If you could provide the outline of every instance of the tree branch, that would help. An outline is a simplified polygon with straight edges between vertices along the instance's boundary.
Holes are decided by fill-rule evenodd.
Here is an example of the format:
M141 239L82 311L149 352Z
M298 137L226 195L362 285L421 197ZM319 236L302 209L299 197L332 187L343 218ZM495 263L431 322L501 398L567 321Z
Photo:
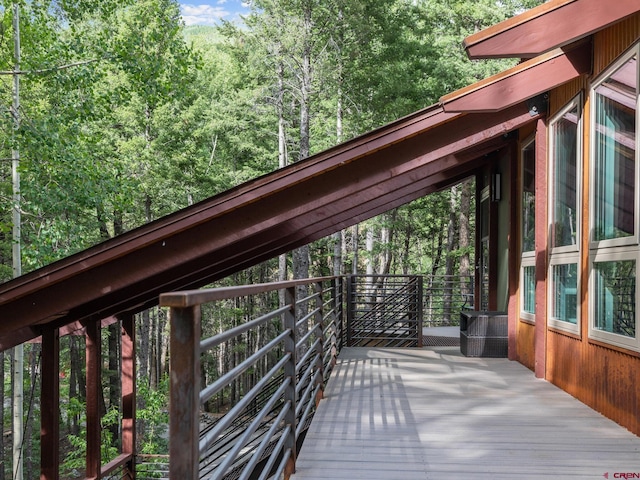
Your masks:
M91 59L58 66L45 69L30 70L8 71L0 71L0 75L12 75L19 74L17 75L34 74L42 74L57 71L63 70L74 67L92 63L99 61L101 59Z

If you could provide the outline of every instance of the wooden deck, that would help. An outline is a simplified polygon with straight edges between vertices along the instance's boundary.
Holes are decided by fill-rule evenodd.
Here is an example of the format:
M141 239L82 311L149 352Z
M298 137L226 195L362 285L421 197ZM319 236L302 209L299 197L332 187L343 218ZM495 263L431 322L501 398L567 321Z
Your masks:
M384 349L346 348L342 352L298 457L297 471L291 478L295 480L360 479L413 480L492 479L541 479L564 478L587 479L640 478L640 438L604 417L546 381L536 379L531 371L519 364L505 359L483 359L462 357L457 347L432 347L428 349Z

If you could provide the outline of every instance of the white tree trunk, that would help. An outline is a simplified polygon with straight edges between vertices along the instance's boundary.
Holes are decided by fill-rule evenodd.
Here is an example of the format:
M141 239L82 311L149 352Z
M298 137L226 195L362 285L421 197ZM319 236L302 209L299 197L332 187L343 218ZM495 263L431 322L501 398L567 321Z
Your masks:
M13 404L13 480L23 480L23 460L22 455L23 433L23 385L24 357L23 344L14 347L14 381ZM13 189L13 274L15 278L22 274L21 263L21 218L20 175L19 171L20 157L18 147L14 145L12 152ZM19 5L16 1L13 6L14 51L15 63L13 79L13 111L16 131L20 125L20 85L19 81L20 61L20 48Z

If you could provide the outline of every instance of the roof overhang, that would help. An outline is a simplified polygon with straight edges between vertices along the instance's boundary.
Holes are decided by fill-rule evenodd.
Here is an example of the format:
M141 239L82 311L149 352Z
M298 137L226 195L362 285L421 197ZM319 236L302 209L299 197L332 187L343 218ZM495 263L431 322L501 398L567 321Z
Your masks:
M490 112L504 109L552 89L582 75L590 72L592 63L592 46L590 41L582 41L563 48L557 49L525 62L498 74L442 97L440 101L446 112Z
M564 46L586 37L597 31L620 21L640 11L640 0L551 0L521 14L467 37L463 43L470 59L493 58L531 58L556 48Z
M87 319L96 320L142 309L157 304L159 294L179 289L196 288L320 238L450 185L473 173L485 162L485 155L512 144L506 134L534 120L524 103L496 113L461 114L447 112L438 104L298 163L242 185L212 198L0 286L0 351L39 336L44 325L61 326Z

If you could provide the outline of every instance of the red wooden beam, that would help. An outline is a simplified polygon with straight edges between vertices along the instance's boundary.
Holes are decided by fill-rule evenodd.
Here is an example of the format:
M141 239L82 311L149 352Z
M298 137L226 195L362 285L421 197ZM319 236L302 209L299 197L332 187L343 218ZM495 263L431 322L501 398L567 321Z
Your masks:
M136 371L135 348L135 327L133 315L129 314L122 318L121 363L121 382L122 404L122 454L130 455L126 466L130 479L135 480L135 465L136 421L136 403L137 399L136 390Z
M531 58L556 48L565 46L622 20L640 11L640 3L636 0L551 0L519 15L481 31L466 38L463 43L470 59L493 58Z
M59 480L59 457L60 449L59 426L59 345L59 331L54 328L46 328L43 333L42 340L42 374L41 397L41 425L40 429L41 451L41 467L40 480Z
M547 351L546 346L547 324L547 281L548 234L547 213L548 209L547 198L547 119L540 119L537 123L535 138L535 251L536 258L535 265L536 286L535 291L535 334L534 338L535 348L535 376L539 378L545 378L546 370L546 357Z
M186 308L172 308L170 312L170 351L174 353L170 356L171 370L170 406L170 479L194 480L198 478L199 468L199 418L200 368L200 338L201 334L200 313L200 305Z
M86 425L87 430L86 439L86 479L100 479L101 467L101 405L102 399L101 376L101 334L99 321L89 320L86 324Z
M144 248L132 249L130 254L87 269L66 282L48 285L34 304L32 295L13 301L12 310L18 314L25 311L45 313L73 305L73 299L61 291L72 284L77 303L91 301L90 308L112 313L149 301L156 301L160 292L192 287L226 275L235 268L241 268L326 235L343 227L345 223L351 224L440 188L446 183L433 187L431 181L446 182L448 170L457 172L472 167L472 160L486 151L482 145L489 141L489 149L500 148L502 135L532 120L526 107L521 105L497 114L479 114L475 116L430 113L424 120L429 127L421 133L373 150L368 155L342 162L286 188L263 194L259 209L249 196L243 204L210 213L214 218L187 228ZM362 206L360 217L345 218L343 212L356 213L352 208ZM411 133L420 130L410 121L406 127ZM75 315L89 314L79 309ZM60 321L68 321L70 313ZM394 130L391 138L398 138ZM437 116L441 122L432 122ZM448 178L458 178L457 173Z
M520 64L510 69L452 93L444 96L440 100L446 112L492 112L499 111L550 90L571 80L591 71L591 42L582 42L570 47L555 50Z
M495 140L532 119L525 105L520 104L497 113L469 115L445 112L439 105L429 108L287 168L258 179L57 263L0 287L0 348L8 348L19 337L37 336L40 323L61 326L90 317L99 318L140 310L157 303L157 296L164 291L196 287L331 233L370 216L459 180L462 170L473 168L474 150L480 156L484 144ZM361 208L359 216L347 218L340 213Z

